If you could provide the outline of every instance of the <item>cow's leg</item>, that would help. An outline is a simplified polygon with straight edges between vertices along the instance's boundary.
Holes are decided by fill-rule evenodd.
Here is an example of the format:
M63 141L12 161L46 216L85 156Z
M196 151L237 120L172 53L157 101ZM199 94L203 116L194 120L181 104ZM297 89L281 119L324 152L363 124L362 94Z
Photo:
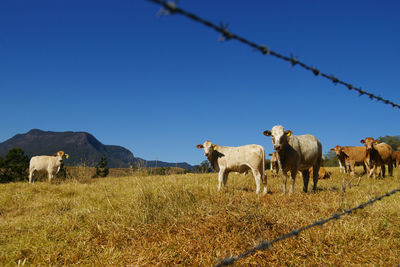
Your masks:
M29 180L29 183L33 183L33 176L35 169L34 170L33 168L29 170L29 178L28 176Z
M350 170L350 174L352 178L355 174L355 163L354 161L350 161L349 168Z
M53 175L51 171L48 171L48 177L49 183L50 183L53 177Z
M317 187L318 180L319 176L319 172L320 166L313 166L313 187L312 191L316 191Z
M286 185L288 176L286 171L282 171L283 176L282 174L283 189L283 194L286 194Z
M227 182L229 172L224 172L223 179L223 186L224 188Z
M386 171L385 164L381 164L383 165L380 165L382 174L382 178L385 178Z
M301 171L303 179L303 192L306 193L307 193L308 189L309 177L310 179L310 174L309 170L304 170L302 171ZM318 180L318 175L317 178ZM314 170L313 171L314 173Z
M369 177L371 178L372 176L375 180L376 179L376 175L377 165L375 164L374 163L371 169L370 168L370 172Z
M264 195L267 194L267 173L263 165L265 164L261 164L261 165L258 169L259 174L260 172L260 179L264 187L263 192Z
M341 162L342 161L338 160L339 162L340 169L340 173L345 173L345 171L344 167Z
M365 175L367 172L366 166L367 165L363 164L363 169L364 171L362 175Z
M258 194L260 193L261 177L261 173L259 173L259 171L255 169L252 169L252 173L254 177L256 185L256 193Z
M291 195L294 191L294 188L295 180L297 173L297 169L292 169L291 172L291 178L290 191Z
M393 163L391 162L388 163L388 168L389 176L393 177Z
M222 169L220 168L218 179L219 184L218 185L218 191L220 191L223 183L224 182L225 170L226 169Z

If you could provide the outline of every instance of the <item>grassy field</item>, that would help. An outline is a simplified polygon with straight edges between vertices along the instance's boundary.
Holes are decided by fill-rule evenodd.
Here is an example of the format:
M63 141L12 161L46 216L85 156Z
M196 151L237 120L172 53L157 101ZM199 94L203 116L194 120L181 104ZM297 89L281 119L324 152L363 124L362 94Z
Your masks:
M263 240L271 240L285 233L366 201L400 187L400 170L396 168L394 177L375 180L363 177L359 186L348 187L343 197L341 189L342 175L334 168L331 179L319 180L317 193L301 193L302 181L298 176L294 195L282 195L280 177L268 177L269 194L262 196L255 195L255 183L251 175L244 176L231 174L224 192L217 192L217 174L195 174L160 176L133 176L97 179L82 183L72 180L49 184L46 180L30 185L26 183L0 184L0 261L2 265L37 265L146 266L212 266L227 256L236 256ZM275 244L272 250L260 251L244 259L239 260L236 265L278 266L283 265L332 265L336 266L365 265L393 266L400 263L400 192L336 221L303 232L296 238L290 238Z

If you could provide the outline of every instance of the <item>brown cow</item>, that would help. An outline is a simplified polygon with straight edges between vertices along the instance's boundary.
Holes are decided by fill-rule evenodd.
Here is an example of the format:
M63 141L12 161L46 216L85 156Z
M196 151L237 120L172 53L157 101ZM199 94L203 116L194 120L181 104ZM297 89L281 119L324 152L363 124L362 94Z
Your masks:
M392 154L392 160L394 167L400 166L399 164L400 162L400 151L393 151ZM400 147L396 148L399 149L400 149Z
M368 137L360 141L360 142L364 144L367 152L367 163L369 167L373 166L373 168L370 172L369 176L370 178L373 172L374 178L376 178L376 168L379 166L382 170L382 177L385 177L385 164L389 165L388 166L389 176L393 176L392 154L392 150L391 146L383 142L379 144L379 141L371 137Z
M351 176L354 176L355 166L360 165L362 165L364 169L364 173L363 174L367 173L367 170L369 173L369 168L367 164L366 165L367 155L366 149L363 145L359 147L347 146L342 147L338 145L333 148L329 151L333 151L335 152L338 159L342 164L343 165L348 167L348 171L350 172Z

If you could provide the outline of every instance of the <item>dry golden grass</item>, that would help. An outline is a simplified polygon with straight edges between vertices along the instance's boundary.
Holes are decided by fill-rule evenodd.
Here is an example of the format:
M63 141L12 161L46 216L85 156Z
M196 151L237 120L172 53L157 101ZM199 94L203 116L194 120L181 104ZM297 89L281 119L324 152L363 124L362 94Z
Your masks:
M162 266L209 266L217 263L228 255L236 256L263 240L271 240L294 229L307 225L319 219L329 217L335 212L352 207L384 193L400 187L399 169L395 169L395 177L373 180L364 176L359 186L348 188L343 200L341 193L342 175L334 168L331 179L319 181L317 193L301 194L302 182L298 176L294 195L282 195L280 177L268 177L269 189L273 192L265 196L258 196L254 193L255 185L252 176L230 175L226 189L222 192L217 192L217 174L196 174L161 176L131 176L119 178L94 179L91 183L83 183L73 180L58 183L36 182L33 186L26 183L0 184L0 263L13 266L25 261L25 265L51 265ZM324 265L337 266L360 265L394 266L400 262L400 194L396 194L336 221L303 232L296 238L290 238L275 244L273 250L261 251L237 262L237 266Z

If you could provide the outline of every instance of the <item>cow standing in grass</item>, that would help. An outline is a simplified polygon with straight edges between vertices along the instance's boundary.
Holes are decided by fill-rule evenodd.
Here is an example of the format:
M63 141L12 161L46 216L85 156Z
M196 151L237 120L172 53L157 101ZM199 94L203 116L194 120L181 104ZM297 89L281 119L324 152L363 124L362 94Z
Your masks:
M267 155L271 156L270 164L270 168L271 174L276 174L276 176L279 172L279 168L277 152L274 151L274 152Z
M364 170L364 174L368 172L369 172L369 168L366 162L367 160L367 152L365 147L363 146L356 146L358 147L350 146L345 146L343 147L338 145L333 148L329 150L335 152L339 162L341 162L347 169L349 173L350 171L351 176L355 176L355 166L362 165Z
M219 184L218 187L218 191L221 191L222 185L225 186L227 181L229 172L245 173L246 171L251 170L256 183L256 194L260 193L261 181L264 183L264 194L267 193L267 180L264 174L265 156L264 147L257 145L248 145L236 147L221 146L214 144L210 141L205 141L204 144L197 145L197 148L204 149L204 153L214 170L219 173L218 180Z
M70 156L62 151L60 151L51 156L36 156L32 157L30 161L29 172L29 183L33 183L33 176L36 171L43 171L47 172L49 181L50 183L54 175L58 173L62 164L64 156L67 158Z
M293 193L295 180L298 171L301 171L303 178L303 191L307 192L310 175L309 168L313 167L313 173L318 173L322 162L322 144L318 139L311 135L300 135L298 136L292 135L292 131L289 130L285 131L283 126L279 125L273 127L271 131L268 130L264 131L264 135L268 136L272 136L272 142L274 150L276 150L278 158L279 167L283 174L283 193L286 193L286 185L288 176L286 172L291 171L291 180L290 193ZM318 175L313 176L313 191L316 190L318 179Z
M367 153L367 163L371 169L369 175L370 178L373 174L374 178L376 178L376 168L381 167L382 177L385 177L385 164L389 165L388 166L388 171L390 176L393 176L392 151L391 146L383 142L381 143L377 140L371 137L368 137L360 141L361 143L365 144L366 149Z

